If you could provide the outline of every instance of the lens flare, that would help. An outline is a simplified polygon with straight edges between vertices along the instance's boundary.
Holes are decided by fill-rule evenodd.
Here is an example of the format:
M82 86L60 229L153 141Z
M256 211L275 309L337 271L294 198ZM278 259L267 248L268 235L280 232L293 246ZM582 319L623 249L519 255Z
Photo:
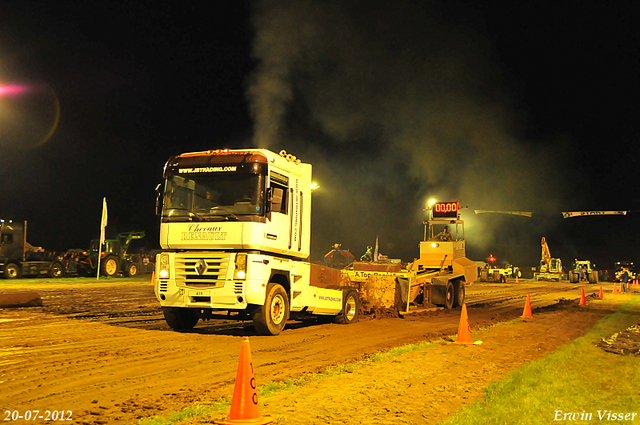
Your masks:
M59 99L51 86L45 83L37 83L33 84L0 84L0 147L17 148L31 148L43 145L53 136L59 124L61 111Z
M18 85L5 85L7 86L0 85L0 96L8 96L15 95L23 93L27 90L26 86Z

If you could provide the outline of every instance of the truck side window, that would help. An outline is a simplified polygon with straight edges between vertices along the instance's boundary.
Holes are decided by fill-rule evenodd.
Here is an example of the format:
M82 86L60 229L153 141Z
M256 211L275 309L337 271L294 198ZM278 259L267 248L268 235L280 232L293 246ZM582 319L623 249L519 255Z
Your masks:
M276 188L282 190L281 210L279 212L284 214L288 213L289 196L288 185L288 177L279 173L271 171L270 180L270 187L272 191Z

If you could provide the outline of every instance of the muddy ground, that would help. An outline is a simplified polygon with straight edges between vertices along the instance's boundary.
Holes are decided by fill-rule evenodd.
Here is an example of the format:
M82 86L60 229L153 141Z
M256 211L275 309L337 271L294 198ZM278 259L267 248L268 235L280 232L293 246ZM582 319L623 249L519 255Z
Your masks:
M87 424L135 423L137 419L181 409L193 404L214 402L232 395L242 336L249 336L258 384L307 377L336 364L351 364L398 345L436 339L457 334L461 310L421 312L397 318L366 318L353 325L319 324L312 322L290 323L282 334L272 337L256 336L251 324L206 322L187 332L172 332L163 321L151 284L145 280L112 279L98 282L79 279L66 282L23 280L15 282L0 281L0 292L37 290L44 302L42 307L0 309L0 412L34 410L71 412L72 423ZM583 334L630 295L610 295L611 284L604 284L607 300L596 300L600 285L579 285L523 281L517 284L475 284L467 288L469 319L473 340L483 340L482 345L466 346L444 343L406 355L401 363L392 360L311 384L266 399L262 414L274 416L277 423L435 423L481 395L487 383ZM534 318L481 331L477 329L516 319L521 315L527 294L531 294ZM585 288L589 305L579 307L580 288Z

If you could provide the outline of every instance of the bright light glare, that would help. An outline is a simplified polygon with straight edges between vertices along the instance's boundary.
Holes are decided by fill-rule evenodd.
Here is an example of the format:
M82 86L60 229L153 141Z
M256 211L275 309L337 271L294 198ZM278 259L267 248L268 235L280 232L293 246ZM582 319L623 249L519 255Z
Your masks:
M436 201L435 199L431 199L430 201L429 199L429 205L433 205L437 202Z
M0 85L0 96L7 95L15 95L20 94L26 91L26 87L25 86L17 85Z
M310 187L310 188L312 192L319 188L320 186L316 183L312 183Z

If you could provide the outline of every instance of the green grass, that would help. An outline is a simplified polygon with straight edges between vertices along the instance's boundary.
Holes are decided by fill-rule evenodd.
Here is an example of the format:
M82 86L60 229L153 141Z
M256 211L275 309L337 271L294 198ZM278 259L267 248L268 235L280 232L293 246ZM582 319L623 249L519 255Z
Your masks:
M640 358L609 353L595 346L594 342L620 331L640 321L640 297L634 297L614 313L604 318L590 331L570 344L563 346L544 358L512 371L504 380L490 385L485 392L485 400L475 402L446 420L442 425L471 424L544 424L569 421L554 421L557 411L561 411L559 419L566 413L592 413L591 420L571 421L582 423L603 423L598 416L598 410L622 413L640 412L640 396L637 391L640 380ZM636 414L635 421L640 421L640 417Z

